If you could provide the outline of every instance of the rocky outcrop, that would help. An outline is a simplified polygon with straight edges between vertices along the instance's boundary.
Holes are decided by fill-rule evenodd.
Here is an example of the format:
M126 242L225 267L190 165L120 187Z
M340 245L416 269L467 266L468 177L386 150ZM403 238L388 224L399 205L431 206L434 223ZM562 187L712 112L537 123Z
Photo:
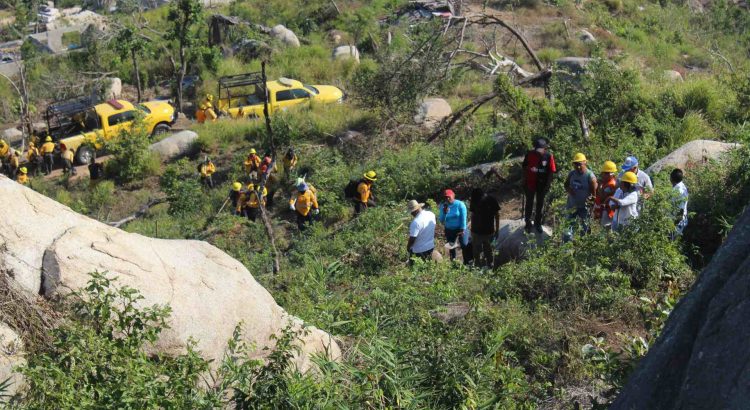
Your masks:
M352 59L358 63L359 63L360 59L360 55L358 50L356 46L351 45L349 46L345 45L343 46L339 46L334 49L332 55L333 59L336 60Z
M664 70L663 73L663 77L668 80L670 81L681 82L684 80L681 73L675 70Z
M5 394L12 395L23 386L23 380L21 376L13 372L13 369L25 363L23 355L23 344L19 336L9 327L4 323L0 321L0 384L9 379L10 384Z
M176 133L158 142L153 144L149 147L151 151L158 153L163 161L169 161L192 153L196 151L197 147L196 143L198 138L198 134L189 130L185 130Z
M711 160L717 160L725 153L740 146L738 143L725 143L717 141L707 140L695 140L685 144L665 157L656 162L646 169L647 174L654 174L666 169L676 168L687 169L694 166L704 164Z
M689 293L676 305L658 339L630 377L629 381L611 408L617 410L642 409L746 409L750 400L750 350L746 347L750 336L750 228L750 210L746 210L735 224L727 239L697 279Z
M439 124L442 119L452 114L452 110L449 104L445 99L439 98L426 98L422 102L414 119L416 123L422 125L427 128L433 128Z
M14 145L22 140L24 134L17 128L9 128L4 130L0 134L0 138L1 138L13 146Z
M135 288L143 295L142 305L168 304L173 308L168 327L153 346L154 350L171 354L184 352L188 339L197 340L197 349L208 359L220 360L236 325L243 322L246 341L257 347L256 353L259 358L268 352L262 348L274 346L273 336L289 325L299 329L303 322L284 311L243 265L212 245L201 241L156 239L125 232L78 214L58 203L4 177L0 177L0 206L15 212L0 215L0 272L10 272L10 278L28 292L53 299L86 285L91 271L108 272L117 279L117 285ZM340 349L327 333L312 327L304 338L296 363L302 370L310 367L310 356L321 352L335 358L340 356Z
M279 24L273 27L270 32L271 37L279 40L287 46L294 47L300 47L300 42L296 34L284 26Z
M526 251L531 248L542 245L543 241L549 238L552 234L552 229L544 225L543 233L539 234L534 231L527 234L524 229L525 223L522 218L517 220L499 220L499 229L496 235L496 249L498 252L495 259L496 265L500 265L513 260L524 258Z
M103 96L105 100L114 99L118 99L122 97L122 82L120 78L115 77L109 79L109 83L105 88L103 92Z
M582 29L578 34L581 41L585 43L590 43L592 44L597 42L597 41L594 35L590 32L588 30Z

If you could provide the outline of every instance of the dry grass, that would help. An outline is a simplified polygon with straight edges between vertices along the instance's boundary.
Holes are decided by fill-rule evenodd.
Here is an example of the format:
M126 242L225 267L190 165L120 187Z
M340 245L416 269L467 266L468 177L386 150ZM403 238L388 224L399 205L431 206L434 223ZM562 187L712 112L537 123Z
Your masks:
M47 302L41 298L32 296L19 289L15 283L11 280L12 274L6 271L0 271L0 317L2 321L19 334L23 341L27 352L36 350L51 345L51 330L60 319L60 315L54 312Z

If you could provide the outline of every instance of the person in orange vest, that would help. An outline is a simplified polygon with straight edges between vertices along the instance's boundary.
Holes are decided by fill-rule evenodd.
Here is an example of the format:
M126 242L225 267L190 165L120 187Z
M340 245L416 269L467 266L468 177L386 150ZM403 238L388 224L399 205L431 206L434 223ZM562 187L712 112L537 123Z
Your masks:
M305 182L297 186L297 195L289 201L290 210L296 211L296 219L299 230L304 232L305 228L305 224L313 225L313 215L319 214L319 210L316 195L311 192Z
M266 198L268 191L264 186L262 194L259 191L259 186L256 186L252 183L248 184L244 200L244 213L251 221L255 221L260 213L260 207L261 205L265 206L266 202Z
M201 124L205 123L206 119L206 113L205 115L206 105L202 103L196 111L196 119L199 124Z
M43 157L44 172L47 176L52 172L52 168L54 163L54 155L55 145L52 141L52 137L48 135L45 139L45 143L41 147L40 152Z
M358 214L363 211L372 206L375 206L374 197L372 190L373 183L377 180L377 176L376 172L371 170L367 172L363 175L363 178L357 186L357 195L355 198L355 214Z
M260 165L261 160L259 156L258 157L257 152L253 147L249 152L249 153L243 164L245 171L252 180L256 180L258 177L258 172Z
M601 182L597 187L594 206L593 210L594 214L594 220L599 222L603 227L608 228L611 226L613 217L615 212L610 206L608 199L614 195L618 187L616 175L618 170L616 164L612 161L606 161L603 166L600 176Z
M25 167L20 167L16 180L19 184L28 185L29 181L29 178L27 174L27 168Z

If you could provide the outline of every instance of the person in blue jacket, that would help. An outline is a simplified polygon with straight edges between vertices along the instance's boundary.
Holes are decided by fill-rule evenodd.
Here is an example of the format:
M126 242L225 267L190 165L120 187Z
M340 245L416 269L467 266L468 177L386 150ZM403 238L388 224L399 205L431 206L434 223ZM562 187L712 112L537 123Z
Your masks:
M455 198L455 193L450 189L444 190L444 200L439 207L439 221L445 226L445 236L448 244L455 244L457 241L461 248L464 262L466 265L472 261L472 253L469 247L469 232L467 229L467 209L464 202ZM450 259L454 260L456 256L456 247L450 248Z

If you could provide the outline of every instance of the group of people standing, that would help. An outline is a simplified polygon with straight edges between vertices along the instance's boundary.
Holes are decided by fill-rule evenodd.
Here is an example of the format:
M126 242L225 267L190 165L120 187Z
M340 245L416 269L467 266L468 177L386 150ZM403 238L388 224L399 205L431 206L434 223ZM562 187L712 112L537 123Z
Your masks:
M483 267L494 267L494 247L492 242L499 227L500 215L500 207L496 199L486 193L480 188L475 188L471 193L469 207L462 201L457 199L452 189L443 190L443 200L438 207L438 216L428 210L424 209L424 204L414 200L407 202L407 209L413 217L409 230L409 239L407 243L407 250L410 256L416 256L423 259L431 258L435 245L435 231L438 221L443 225L448 252L451 260L456 259L458 247L462 252L463 263Z
M639 216L645 200L651 196L654 190L653 183L649 175L640 168L638 159L634 156L628 156L619 168L613 161L605 161L598 178L589 168L586 156L582 153L576 153L572 160L573 169L568 172L564 182L567 198L566 204L569 226L564 233L563 241L570 241L577 230L586 235L590 230L591 219L606 229L617 231L626 226ZM493 266L494 249L492 242L499 228L499 204L493 198L477 188L472 191L469 207L456 197L452 189L443 190L443 200L438 208L438 215L424 208L424 204L414 200L408 202L407 209L413 217L410 227L407 248L409 255L427 259L431 257L435 247L435 229L438 223L443 223L446 243L451 260L455 259L457 247L462 249L464 263L473 263L478 266ZM528 151L522 162L524 200L523 212L526 232L543 233L545 200L558 169L546 139L540 138L534 141L532 150ZM676 236L681 235L688 222L688 190L683 180L685 175L681 169L674 169L669 176L676 195L675 214Z

